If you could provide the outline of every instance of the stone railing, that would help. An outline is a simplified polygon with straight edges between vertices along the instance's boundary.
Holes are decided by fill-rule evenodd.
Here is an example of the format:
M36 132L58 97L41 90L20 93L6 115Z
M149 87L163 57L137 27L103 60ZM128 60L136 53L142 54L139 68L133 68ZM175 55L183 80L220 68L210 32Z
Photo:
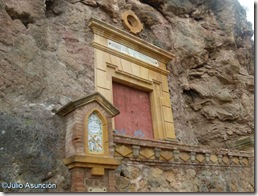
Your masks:
M229 167L248 167L253 165L254 154L251 152L215 148L211 148L207 146L199 146L181 144L175 141L166 141L146 139L138 138L134 138L121 135L114 135L115 151L114 155L116 159L136 161L145 162L151 165L158 164L182 164L204 166L210 165L214 166Z

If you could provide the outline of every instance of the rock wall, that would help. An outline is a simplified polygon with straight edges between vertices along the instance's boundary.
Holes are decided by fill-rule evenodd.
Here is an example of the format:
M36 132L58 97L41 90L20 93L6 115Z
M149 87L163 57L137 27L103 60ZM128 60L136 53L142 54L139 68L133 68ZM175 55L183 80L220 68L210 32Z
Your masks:
M145 164L141 164L133 162L128 162L121 165L116 171L116 188L118 192L254 192L254 176L250 175L253 171L252 169L248 168L243 169L241 168L236 168L232 167L228 168L214 167L215 168L205 167L180 166L160 167L148 166Z
M64 127L55 116L54 118L45 111L43 106L36 106L32 108L28 106L27 110L23 110L24 118L13 114L12 115L0 112L0 139L1 143L0 152L1 157L0 162L1 167L0 172L0 183L5 182L19 183L26 184L27 182L32 183L44 183L49 182L57 184L57 189L51 189L55 192L66 191L70 190L70 173L67 167L63 164L62 160L64 156L64 151L65 143L64 145L65 128L59 132L56 131L55 126ZM0 192L19 192L43 192L47 190L41 189L5 189L0 185ZM40 113L36 110L43 110ZM46 122L43 124L40 122Z
M198 0L161 0L155 1L149 0L22 0L18 2L14 0L0 0L0 128L0 148L1 156L0 163L5 169L0 169L0 181L23 180L41 181L50 180L58 183L59 191L69 190L69 175L61 160L64 148L64 140L65 134L62 120L54 115L53 111L70 101L86 95L94 91L94 51L90 44L93 39L93 34L87 25L91 16L125 30L119 15L126 10L131 9L137 14L144 25L144 30L137 36L176 55L177 59L166 67L171 71L169 78L169 83L176 133L179 141L189 144L201 144L216 147L230 147L229 143L236 141L241 136L254 135L254 46L251 37L253 33L251 26L245 19L245 11L236 0L220 0L216 1Z

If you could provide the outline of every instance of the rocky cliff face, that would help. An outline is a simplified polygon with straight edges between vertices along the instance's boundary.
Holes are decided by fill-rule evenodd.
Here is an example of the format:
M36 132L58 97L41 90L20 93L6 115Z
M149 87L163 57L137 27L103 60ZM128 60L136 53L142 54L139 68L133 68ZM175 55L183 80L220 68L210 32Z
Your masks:
M176 55L175 61L170 63L167 67L171 72L169 76L169 84L175 124L176 133L179 141L189 144L201 144L216 147L227 147L241 136L254 135L254 47L251 38L253 33L251 25L245 18L245 11L236 0L172 0L76 0L22 0L18 2L14 0L0 0L0 142L1 157L0 162L3 167L0 172L0 181L18 180L22 181L28 178L32 181L43 181L49 179L62 185L59 191L69 190L69 175L61 160L64 145L63 141L64 133L62 120L54 115L53 111L71 100L79 98L94 91L94 55L91 43L93 35L87 25L90 18L94 17L125 30L120 16L125 10L132 9L144 24L144 30L137 36ZM34 169L28 175L29 168Z

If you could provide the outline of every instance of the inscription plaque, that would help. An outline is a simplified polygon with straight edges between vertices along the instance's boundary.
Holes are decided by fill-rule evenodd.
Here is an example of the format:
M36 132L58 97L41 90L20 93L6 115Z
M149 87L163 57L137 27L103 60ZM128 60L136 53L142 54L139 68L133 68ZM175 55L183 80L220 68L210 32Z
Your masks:
M123 45L118 43L111 40L108 40L108 47L109 47L122 53L126 54L143 61L153 65L157 67L158 67L158 62L157 60L150 57L137 51L127 47Z
M104 187L105 188L101 187L89 187L88 190L90 192L107 192L107 189Z

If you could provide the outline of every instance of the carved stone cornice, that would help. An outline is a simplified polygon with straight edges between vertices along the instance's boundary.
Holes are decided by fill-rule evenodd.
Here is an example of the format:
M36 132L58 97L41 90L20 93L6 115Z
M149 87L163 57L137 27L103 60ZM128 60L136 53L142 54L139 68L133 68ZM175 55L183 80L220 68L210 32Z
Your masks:
M60 116L64 116L78 108L95 101L96 102L102 106L112 117L117 115L120 113L118 109L113 106L107 99L98 92L96 92L94 93L89 95L74 101L72 101L67 104L61 108L55 113Z
M96 34L106 38L120 43L126 46L142 53L156 59L161 62L165 64L166 64L174 58L176 56L164 50L145 41L131 34L121 30L101 21L94 18L92 18L89 23L89 27L93 30L94 34Z
M133 58L130 56L114 50L100 44L94 41L92 43L93 47L108 53L124 59L132 62L146 68L150 70L152 70L163 75L167 76L170 72L167 70L162 69L158 67L156 67L138 59L134 58Z

